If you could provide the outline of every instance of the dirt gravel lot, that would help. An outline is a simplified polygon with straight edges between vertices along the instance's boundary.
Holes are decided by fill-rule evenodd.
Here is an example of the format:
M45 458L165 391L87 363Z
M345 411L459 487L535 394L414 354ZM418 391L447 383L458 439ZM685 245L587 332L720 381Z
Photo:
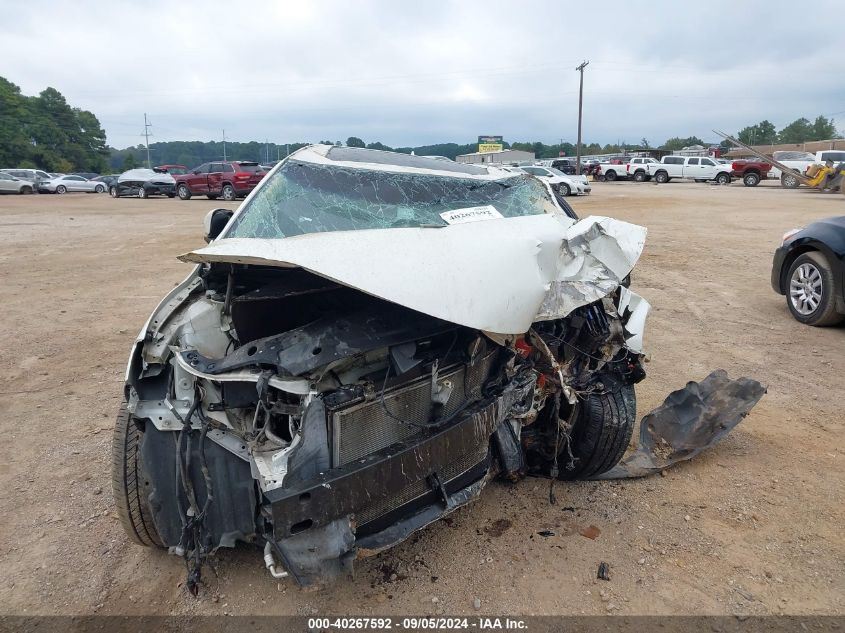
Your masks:
M651 357L648 378L637 387L641 414L653 409L668 392L719 367L763 381L770 390L750 416L716 449L659 476L635 481L558 484L558 505L548 505L547 482L528 479L516 485L492 484L480 500L383 555L358 563L356 577L321 592L307 592L268 577L257 549L246 547L218 554L199 599L187 596L181 585L186 567L178 557L129 544L112 509L109 462L112 422L119 403L125 362L132 340L160 297L190 272L175 256L201 244L201 217L216 204L208 200L114 199L102 195L0 197L0 275L4 326L0 331L0 427L3 439L0 490L0 612L8 614L379 614L472 613L478 597L483 614L845 614L845 535L843 405L845 398L845 328L814 329L797 324L768 285L772 252L784 231L822 217L845 214L843 196L784 190L770 182L754 189L674 182L669 184L597 183L590 198L572 200L579 215L609 215L649 227L646 251L635 271L633 287L653 304L646 341ZM611 582L595 580L599 561L610 563Z

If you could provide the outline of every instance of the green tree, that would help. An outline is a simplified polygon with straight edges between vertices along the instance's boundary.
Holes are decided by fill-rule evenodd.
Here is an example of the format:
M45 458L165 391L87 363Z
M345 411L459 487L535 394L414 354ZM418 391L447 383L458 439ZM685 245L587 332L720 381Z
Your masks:
M808 119L802 117L785 126L779 133L779 141L782 143L802 143L811 140L812 132L812 127Z
M815 120L812 125L811 132L811 138L807 140L825 140L837 138L841 138L837 131L833 120L820 115Z
M122 167L125 171L126 170L134 169L140 166L140 164L134 154L130 153L126 155Z
M744 143L752 145L754 144L763 145L776 143L778 139L777 131L774 125L766 119L757 124L746 127L739 131L736 138Z
M346 144L349 147L353 147L362 148L366 147L365 142L361 139L357 137L352 136L347 139Z

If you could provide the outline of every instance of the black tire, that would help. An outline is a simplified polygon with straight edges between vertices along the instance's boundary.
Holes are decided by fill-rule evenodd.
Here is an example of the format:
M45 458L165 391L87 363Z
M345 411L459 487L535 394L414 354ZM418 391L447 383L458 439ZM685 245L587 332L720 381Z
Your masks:
M220 196L217 194L207 194L207 198L210 200L215 200Z
M634 173L633 178L634 182L644 182L646 179L646 174L643 170L639 170Z
M600 182L606 182L607 179L605 175L601 174L595 177L595 179Z
M571 194L571 188L565 183L560 183L558 191L559 191L560 195L565 196L570 196Z
M101 194L105 192L106 190L104 186L102 185L97 185L95 188L95 192L99 194Z
M658 183L663 184L669 181L668 173L664 171L659 171L654 175L654 180Z
M177 190L178 197L182 200L189 200L192 195L188 187L184 184L180 184Z
M138 198L143 199L149 198L148 197L148 193L146 189L142 186L139 189L138 194Z
M27 186L23 186L20 190L20 194L25 195L29 195L33 193L33 191L32 187Z
M221 195L222 193L222 198L226 201L234 201L237 196L236 192L234 188L231 184L225 184L222 188Z
M125 531L132 541L140 545L164 547L154 524L148 498L144 490L149 484L143 471L140 455L141 434L123 402L120 407L115 426L112 449L112 489L118 517Z
M785 288L787 305L794 318L798 321L805 324L818 327L835 325L843 321L845 317L836 311L835 288L835 282L832 270L825 256L820 252L814 251L801 254L790 265L784 284ZM797 269L805 264L818 271L821 283L821 298L816 308L808 314L802 314L793 302L792 278Z
M65 194L67 191L66 187L62 185L60 185L56 188L55 192L58 194Z
M111 186L109 189L109 193L111 197L116 198L120 197L119 196L118 190L116 186Z
M174 193L168 193L166 194L168 198L172 198L171 199L176 197L176 194Z
M793 189L799 187L801 183L796 177L790 174L781 174L781 186L785 188Z
M743 184L747 187L754 187L758 185L760 181L760 176L755 173L748 173L743 176Z
M580 401L571 437L571 451L576 460L574 470L567 469L568 453L564 447L559 457L560 469L559 478L567 480L591 478L609 470L620 460L629 444L636 421L636 395L633 385L606 384L606 391L589 396L585 401Z
M617 180L617 175L615 171L614 170L610 170L605 173L606 180L612 182Z
M725 172L722 172L716 175L715 181L720 185L727 185L731 183L731 177L729 173Z

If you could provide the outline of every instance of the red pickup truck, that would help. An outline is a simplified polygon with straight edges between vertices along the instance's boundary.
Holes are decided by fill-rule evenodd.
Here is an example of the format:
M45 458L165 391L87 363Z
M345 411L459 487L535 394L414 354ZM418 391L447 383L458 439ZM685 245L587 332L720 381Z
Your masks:
M752 187L757 186L761 180L766 179L768 174L773 165L758 159L742 159L733 161L731 168L731 174L732 178L737 179L741 178L745 186Z

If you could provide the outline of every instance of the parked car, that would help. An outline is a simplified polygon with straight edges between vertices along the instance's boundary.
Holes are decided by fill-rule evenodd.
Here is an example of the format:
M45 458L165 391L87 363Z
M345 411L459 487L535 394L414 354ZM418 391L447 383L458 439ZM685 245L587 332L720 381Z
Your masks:
M179 175L183 175L188 173L188 167L184 165L173 164L171 165L164 165L156 166L154 169L163 173L168 173L175 177L175 176Z
M576 159L570 158L557 158L537 161L537 164L549 168L555 169L567 175L573 175L577 172L576 168L577 164Z
M786 296L787 305L794 318L802 323L815 326L825 326L838 324L845 319L845 297L842 292L845 281L845 215L813 222L805 227L795 228L784 234L781 246L775 250L771 276L771 284L776 293Z
M648 170L648 165L652 164L657 165L659 161L651 157L633 157L626 166L627 177L637 182L650 181L651 177Z
M607 162L600 163L595 174L598 180L614 181L618 179L627 178L627 163L629 159L625 158L623 159L612 159Z
M93 180L97 178L100 174L93 172L73 172L69 175L74 175L83 177L87 180Z
M47 181L43 181L37 185L39 193L49 193L64 194L70 192L103 193L107 191L107 186L101 182L89 180L81 176L71 174L57 177Z
M101 182L105 184L108 190L116 182L120 174L110 174L108 175L102 175L92 179L93 181L97 182Z
M44 171L36 169L18 168L12 168L8 169L0 169L0 172L3 172L22 180L28 181L33 184L36 191L40 183L51 180L54 176Z
M21 179L4 172L0 172L0 193L6 194L10 193L19 194L32 194L35 190L35 186L33 182Z
M550 185L553 190L564 196L589 194L591 191L591 187L585 175L578 176L572 175L567 175L555 169L536 165L518 167L521 171L537 177Z
M110 186L109 193L113 198L126 197L146 198L152 195L164 195L172 199L176 194L176 186L174 178L170 174L157 171L153 169L139 168L126 171L118 177L116 182Z
M690 179L698 181L715 181L720 184L730 184L731 180L730 169L728 165L720 164L708 157L694 157L671 155L663 157L659 163L647 165L648 172L657 183L665 183L674 178Z
M731 162L731 177L737 179L742 179L744 185L750 187L757 186L761 180L766 179L772 167L771 164L758 159L742 159Z
M187 200L196 195L204 195L211 199L221 198L229 202L249 194L266 174L257 162L241 161L203 163L186 174L176 177L177 192L181 200Z

